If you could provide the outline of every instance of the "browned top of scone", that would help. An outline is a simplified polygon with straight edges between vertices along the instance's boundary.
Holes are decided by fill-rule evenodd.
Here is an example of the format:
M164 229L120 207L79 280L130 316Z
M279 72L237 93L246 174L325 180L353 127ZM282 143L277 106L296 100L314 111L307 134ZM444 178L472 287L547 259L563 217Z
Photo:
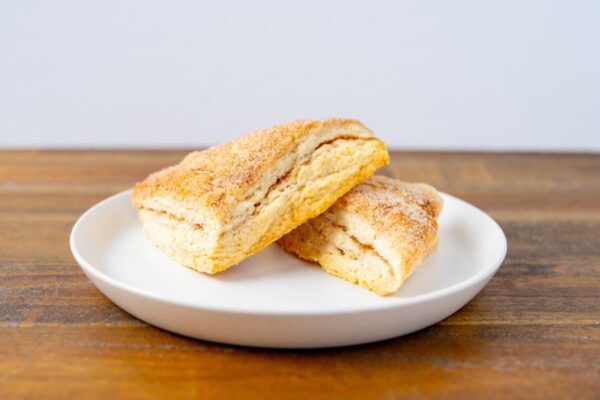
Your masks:
M316 129L342 129L349 127L360 130L364 134L373 134L357 120L333 118L320 120L298 120L253 131L229 142L201 151L196 151L189 154L178 164L152 174L143 181L134 186L132 198L135 206L142 207L145 199L155 196L167 195L175 199L184 199L189 202L193 202L199 207L211 207L217 212L240 200L241 196L260 179L268 168L290 151L307 135Z
M391 240L399 243L408 238L416 244L421 241L427 242L437 234L437 219L443 207L443 201L436 189L429 185L421 183L408 183L382 176L372 176L343 196L333 205L361 217L372 225L376 231L389 236Z

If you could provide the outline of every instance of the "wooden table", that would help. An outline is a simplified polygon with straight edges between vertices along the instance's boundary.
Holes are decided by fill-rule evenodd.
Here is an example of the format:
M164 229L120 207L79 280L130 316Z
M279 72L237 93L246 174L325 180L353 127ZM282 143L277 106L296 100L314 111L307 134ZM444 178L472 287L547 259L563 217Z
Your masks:
M508 236L508 257L497 274L475 299L450 318L418 333L379 343L348 348L311 351L282 351L233 347L184 338L149 326L117 308L88 281L71 256L67 240L73 223L82 212L101 199L131 186L150 172L180 160L185 151L0 151L0 398L189 398L197 395L221 398L328 398L335 397L369 399L416 398L432 396L450 398L600 398L600 155L552 154L394 153L392 164L381 172L410 181L425 181L477 205L498 220Z

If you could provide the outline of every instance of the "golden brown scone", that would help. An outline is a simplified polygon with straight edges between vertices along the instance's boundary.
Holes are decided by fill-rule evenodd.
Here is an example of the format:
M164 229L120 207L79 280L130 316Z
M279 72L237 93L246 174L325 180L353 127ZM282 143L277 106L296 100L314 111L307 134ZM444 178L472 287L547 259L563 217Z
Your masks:
M371 131L358 121L349 119L324 119L295 121L254 131L227 143L206 150L191 153L178 164L155 173L134 186L132 198L134 205L140 209L140 217L146 233L163 251L185 266L208 273L214 273L232 266L328 208L341 196L390 160L383 142L374 137Z
M380 176L372 176L343 196L330 208L322 214L308 221L282 238L278 242L283 249L303 259L320 264L328 273L364 287L380 295L387 295L395 292L412 273L415 267L434 249L437 242L438 218L443 205L443 200L434 188L425 184L412 184Z

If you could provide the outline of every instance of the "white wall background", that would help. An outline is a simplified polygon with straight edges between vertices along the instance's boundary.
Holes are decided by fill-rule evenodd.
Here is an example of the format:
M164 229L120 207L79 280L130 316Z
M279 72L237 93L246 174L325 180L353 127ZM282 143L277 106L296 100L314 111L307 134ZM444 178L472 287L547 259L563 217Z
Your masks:
M362 120L392 146L419 148L600 150L600 1L592 1L352 1L106 1L0 1L0 146L107 147L197 146L217 143L249 130L290 119L329 116L352 116Z

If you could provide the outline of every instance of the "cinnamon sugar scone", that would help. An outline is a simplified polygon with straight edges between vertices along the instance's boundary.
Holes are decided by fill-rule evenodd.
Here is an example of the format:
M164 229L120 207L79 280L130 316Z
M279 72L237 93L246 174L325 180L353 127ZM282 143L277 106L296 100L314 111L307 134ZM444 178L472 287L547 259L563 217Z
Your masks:
M278 241L281 247L303 259L320 264L328 273L364 287L380 295L387 295L395 292L412 273L417 265L434 249L437 242L438 218L444 202L434 188L425 184L403 182L381 176L372 176L343 196L331 207L319 216L308 221Z
M194 269L208 273L216 273L233 265L279 238L299 225L323 212L351 188L368 177L378 168L390 162L383 142L373 136L372 132L358 121L349 119L324 119L295 121L251 132L234 140L205 150L191 153L178 164L155 173L133 187L132 202L139 210L144 230L157 246L179 263Z

